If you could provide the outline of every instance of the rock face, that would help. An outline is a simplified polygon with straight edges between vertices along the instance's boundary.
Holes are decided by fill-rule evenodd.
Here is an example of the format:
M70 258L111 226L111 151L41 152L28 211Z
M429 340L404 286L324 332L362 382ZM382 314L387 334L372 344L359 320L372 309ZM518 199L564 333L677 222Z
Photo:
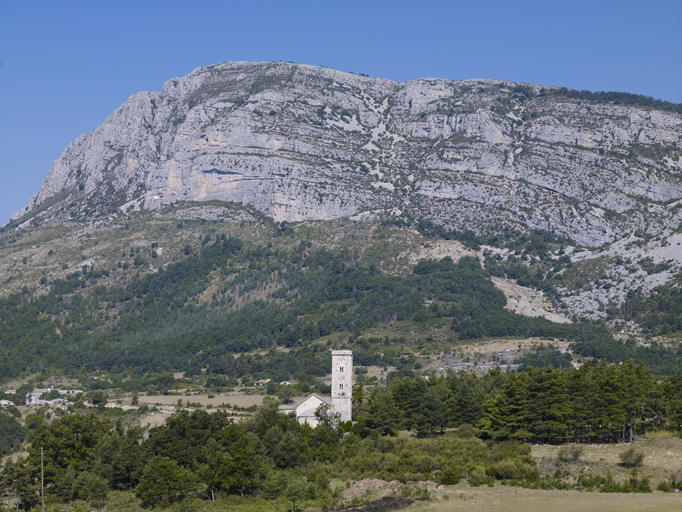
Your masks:
M277 221L315 220L351 216L365 212L407 213L453 229L470 229L476 232L501 232L505 227L524 230L543 229L567 236L586 246L599 246L640 230L654 233L679 226L681 214L673 201L682 198L682 115L648 108L568 99L552 88L489 80L449 81L429 78L402 83L298 64L232 62L195 70L185 77L168 81L161 92L141 92L133 96L94 131L78 138L60 153L39 190L13 219L107 216L126 203L151 210L176 201L227 201L249 204Z
M420 482L408 481L405 485L397 480L388 481L377 479L364 479L364 480L352 482L350 486L343 490L341 494L344 499L349 500L369 497L379 499L389 496L400 495L405 488L412 490L417 489L428 491L440 490L444 488L443 486L431 481L418 481Z

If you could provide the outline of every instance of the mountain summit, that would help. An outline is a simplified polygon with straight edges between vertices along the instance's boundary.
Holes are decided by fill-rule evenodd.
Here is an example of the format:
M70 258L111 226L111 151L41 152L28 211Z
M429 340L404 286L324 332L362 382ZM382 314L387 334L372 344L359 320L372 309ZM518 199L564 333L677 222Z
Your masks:
M13 215L12 221L59 222L71 218L103 218L130 208L154 209L179 201L225 201L250 205L278 222L405 214L453 229L491 234L509 228L522 231L543 230L570 238L582 245L596 247L622 238L637 230L653 235L678 226L682 217L675 201L682 197L682 117L679 106L632 95L602 94L491 80L450 81L429 77L402 83L312 66L287 63L230 62L197 69L185 77L168 80L160 92L137 92L95 130L78 138L60 153L39 189L25 208Z

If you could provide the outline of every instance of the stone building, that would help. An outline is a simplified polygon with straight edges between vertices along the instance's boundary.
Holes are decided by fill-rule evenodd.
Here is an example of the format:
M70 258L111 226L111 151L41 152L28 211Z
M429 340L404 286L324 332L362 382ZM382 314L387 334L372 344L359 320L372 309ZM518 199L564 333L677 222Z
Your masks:
M327 397L321 397L313 392L307 397L290 409L285 409L285 412L295 412L299 423L303 424L307 424L314 428L319 424L315 414L319 406L325 404L331 407L331 399Z
M339 413L341 422L351 421L352 405L352 387L353 361L352 350L332 350L332 365L331 398L321 397L313 393L291 408L282 410L285 412L295 412L299 423L306 423L313 427L317 426L317 420L314 414L318 407L323 404L330 405L332 413Z
M331 402L332 412L340 414L342 422L350 421L352 408L352 386L353 364L353 355L351 350L332 350L332 367Z

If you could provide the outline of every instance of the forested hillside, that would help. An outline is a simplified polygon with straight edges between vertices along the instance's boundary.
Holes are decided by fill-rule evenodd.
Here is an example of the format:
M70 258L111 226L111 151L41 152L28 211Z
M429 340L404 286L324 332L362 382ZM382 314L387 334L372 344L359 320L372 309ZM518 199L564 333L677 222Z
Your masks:
M559 328L546 320L527 318L504 309L506 300L477 260L465 257L456 264L450 259L421 262L406 276L387 276L374 267L365 268L351 252L314 249L311 242L303 242L291 251L283 252L218 236L204 241L200 252L156 272L133 280L126 286L103 287L96 282L107 272L86 268L52 284L48 293L32 298L22 292L4 299L2 308L4 353L3 376L12 376L34 364L54 364L66 369L110 369L114 367L154 371L191 369L193 365L205 365L219 372L235 375L237 362L228 354L280 346L290 348L306 345L322 336L341 331L355 337L381 323L409 321L419 323L434 318L450 319L452 331L463 338L515 335L552 335ZM195 302L218 273L220 286L205 303ZM79 292L87 285L91 288L87 296Z
M516 234L484 240L467 233L449 233L425 223L415 224L425 241L458 238L471 247L502 247L512 255L504 259L487 254L483 264L474 257L425 259L411 265L384 241L413 232L408 218L399 226L394 221L374 225L371 244L328 247L308 237L297 236L291 228L274 228L271 236L252 241L213 230L194 242L181 245L177 254L150 273L149 266L157 257L154 241L142 252L130 250L118 264L85 264L55 280L42 279L37 287L26 286L0 300L0 378L7 379L53 367L69 372L102 370L131 371L136 375L175 370L195 374L203 368L211 372L245 380L266 376L284 380L303 373L321 377L328 372L327 344L347 343L366 364L396 365L398 359L384 354L386 345L430 344L442 351L464 340L507 336L565 339L574 343L574 353L618 363L630 358L647 363L656 375L680 372L680 352L674 347L615 340L604 323L583 321L560 325L539 317L526 317L506 309L507 298L491 281L491 277L505 277L542 290L555 301L562 299L557 285L573 278L571 258L561 255L567 242L543 233L527 236ZM679 302L678 289L669 287L629 311L642 311L640 323L661 322L660 315L673 314ZM231 355L256 351L270 354L236 358ZM377 336L382 330L391 335Z

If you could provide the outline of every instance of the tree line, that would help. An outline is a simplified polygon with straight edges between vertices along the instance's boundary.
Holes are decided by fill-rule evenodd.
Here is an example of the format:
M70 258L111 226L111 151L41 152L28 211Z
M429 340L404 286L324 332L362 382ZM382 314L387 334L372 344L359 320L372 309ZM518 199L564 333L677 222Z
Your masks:
M650 428L665 428L678 431L682 430L682 378L678 375L657 381L646 366L629 361L619 365L602 361L594 365L588 362L579 369L562 370L529 368L527 372L503 374L498 370L491 371L484 377L452 375L427 379L420 377L395 379L386 389L376 388L361 409L357 409L358 432L365 428L387 434L398 429L409 429L423 436L464 424L476 425L484 439L505 440L513 439L537 443L589 443L632 442Z

